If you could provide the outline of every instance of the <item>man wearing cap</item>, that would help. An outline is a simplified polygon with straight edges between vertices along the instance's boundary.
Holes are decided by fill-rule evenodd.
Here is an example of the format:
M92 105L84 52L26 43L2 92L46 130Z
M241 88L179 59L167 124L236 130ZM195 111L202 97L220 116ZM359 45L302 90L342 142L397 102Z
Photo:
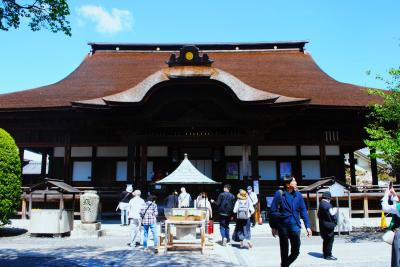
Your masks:
M257 210L257 206L258 200L257 194L254 192L253 191L251 186L248 186L247 189L247 194L248 192L250 202L253 206L255 211ZM251 226L254 227L256 223L255 216L256 216L256 212L254 212L250 218L251 222Z
M332 255L332 248L334 240L334 229L337 225L336 210L333 209L330 202L331 198L331 194L328 190L322 193L322 200L319 205L318 214L321 238L323 239L323 255L326 260L337 260L337 258Z

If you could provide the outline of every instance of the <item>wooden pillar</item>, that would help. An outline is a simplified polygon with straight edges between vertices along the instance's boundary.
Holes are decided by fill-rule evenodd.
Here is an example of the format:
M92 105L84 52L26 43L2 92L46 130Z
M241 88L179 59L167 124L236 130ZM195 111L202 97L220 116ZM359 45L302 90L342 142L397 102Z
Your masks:
M127 181L133 184L135 189L136 186L135 181L134 166L135 168L135 146L133 145L128 145L128 149L127 164Z
M69 184L73 183L72 182L71 169L71 146L68 142L65 147L64 164L63 169L64 167L64 181Z
M92 162L91 167L91 185L94 186L100 186L99 181L100 183L102 182L98 180L97 173L97 148L96 146L92 146L92 150L91 161Z
M137 187L141 187L141 181L140 176L141 171L140 150L140 146L135 146L135 157L134 174L134 182Z
M350 151L349 154L350 171L351 179L351 185L356 185L356 181L355 164L354 151Z
M364 218L369 218L369 214L368 199L368 194L366 193L364 193L363 207L364 213Z
M301 183L303 178L302 175L301 155L301 147L302 146L298 145L296 147L296 162L297 170L295 174L294 175L296 179L299 183Z
M40 174L41 179L42 179L46 178L46 174L47 160L47 149L43 149L42 151L41 166L41 176Z
M258 155L258 146L254 144L252 145L251 146L251 153L250 157L251 163L251 167L253 180L258 180L259 178L259 172ZM252 184L251 186L253 186Z
M147 195L148 190L147 181L147 145L141 145L140 148L140 172L141 186L142 190L144 193L144 195Z
M55 177L54 170L54 148L49 148L48 151L49 158L48 165L48 177L57 179L59 177Z
M321 142L319 146L320 154L320 161L321 173L321 177L326 177L327 173L327 165L326 154L325 143L323 142Z
M21 213L21 219L27 219L27 212L26 197L26 193L24 190L22 198Z
M371 165L372 181L372 185L378 185L378 175L377 162L376 158L372 158L371 156ZM371 154L376 152L375 149L371 149L370 154L371 152Z

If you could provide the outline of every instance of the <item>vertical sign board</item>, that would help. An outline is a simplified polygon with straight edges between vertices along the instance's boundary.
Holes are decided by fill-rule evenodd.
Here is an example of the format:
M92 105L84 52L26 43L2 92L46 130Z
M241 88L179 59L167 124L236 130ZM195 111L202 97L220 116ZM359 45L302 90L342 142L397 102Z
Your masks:
M253 188L254 194L255 192L258 196L259 194L259 182L258 180L254 180L253 183Z

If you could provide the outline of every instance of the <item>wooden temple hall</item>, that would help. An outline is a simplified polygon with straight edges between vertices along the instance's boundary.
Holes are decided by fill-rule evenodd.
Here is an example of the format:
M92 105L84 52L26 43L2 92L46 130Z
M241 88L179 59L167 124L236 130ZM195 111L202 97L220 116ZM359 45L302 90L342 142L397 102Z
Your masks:
M60 82L38 88L0 95L0 126L11 133L21 150L26 149L43 154L41 175L63 180L72 186L123 189L128 182L145 191L154 189L153 183L170 173L180 164L186 152L193 165L207 176L218 182L232 184L235 189L253 180L259 180L260 190L276 187L285 175L294 175L302 185L310 184L322 177L333 176L340 180L345 180L345 167L344 154L350 153L352 182L355 183L353 152L363 147L365 119L368 104L377 99L368 95L365 88L336 81L321 70L305 48L307 41L290 42L182 44L131 44L89 43L91 49L79 67ZM24 185L32 184L37 177L24 176ZM376 171L373 183L377 183Z

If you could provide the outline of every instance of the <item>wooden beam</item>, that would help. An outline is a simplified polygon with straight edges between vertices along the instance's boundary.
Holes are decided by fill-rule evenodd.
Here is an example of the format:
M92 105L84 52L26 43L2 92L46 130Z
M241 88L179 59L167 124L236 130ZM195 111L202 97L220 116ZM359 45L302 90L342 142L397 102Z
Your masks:
M47 149L42 149L42 153L41 157L42 155L41 162L41 179L44 179L46 176L47 159Z
M135 176L134 172L135 162L135 147L133 144L129 144L128 147L127 166L127 181L130 182L135 185Z

